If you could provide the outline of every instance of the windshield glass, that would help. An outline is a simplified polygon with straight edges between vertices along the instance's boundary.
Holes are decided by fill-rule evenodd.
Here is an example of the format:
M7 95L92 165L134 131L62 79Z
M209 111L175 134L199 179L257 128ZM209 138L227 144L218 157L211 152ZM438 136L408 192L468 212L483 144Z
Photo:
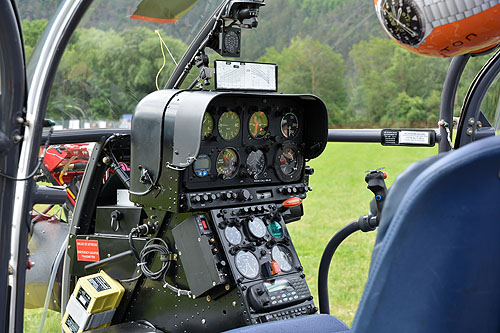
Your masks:
M500 76L497 76L489 88L482 102L480 110L482 111L486 118L495 129L496 135L500 134Z
M176 63L180 59L206 19L218 5L220 1L210 0L199 2L176 23L154 23L128 18L135 12L140 0L108 1L98 0L93 2L80 22L67 47L57 71L50 96L46 116L57 121L57 129L68 128L129 127L131 116L137 103L145 96L158 88L163 88ZM48 21L26 21L25 25L30 35L34 35L39 28L43 29ZM37 61L41 47L37 47L31 58L31 69ZM38 45L43 45L44 35ZM165 46L162 51L161 44Z

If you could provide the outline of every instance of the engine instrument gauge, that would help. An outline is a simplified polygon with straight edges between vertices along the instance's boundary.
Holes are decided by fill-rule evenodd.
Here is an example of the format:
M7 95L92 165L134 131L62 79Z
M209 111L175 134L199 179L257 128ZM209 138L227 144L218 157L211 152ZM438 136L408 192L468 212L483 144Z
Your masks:
M246 167L248 174L256 180L257 176L263 172L265 168L266 164L266 158L264 153L260 150L256 150L249 153L249 154L246 161Z
M249 279L255 279L259 274L260 270L258 261L254 254L248 251L241 250L236 254L235 259L235 263L238 270L243 276Z
M200 177L204 177L208 175L210 170L211 164L211 162L210 157L204 154L200 154L197 158L195 162L193 164L193 169L196 176Z
M216 166L217 174L224 179L230 179L236 175L239 164L239 158L237 152L232 148L225 148L218 154L216 162Z
M224 232L225 234L225 236L228 242L233 245L238 245L240 244L242 240L242 236L240 231L235 227L227 227Z
M256 139L262 138L267 132L268 130L269 123L268 118L265 112L261 111L257 111L252 114L249 121L249 131L252 137Z
M290 112L288 112L282 117L281 122L281 131L284 137L289 139L295 137L297 134L299 130L299 123L297 117L294 113Z
M214 121L213 117L210 113L206 112L204 115L203 120L202 127L201 140L205 140L211 136L213 132L214 125Z
M250 232L253 236L257 238L261 238L265 236L266 234L266 227L262 219L258 217L253 217L248 223L248 228Z
M271 251L272 259L276 261L279 265L282 271L287 272L291 270L292 270L294 262L293 256L291 252L287 247L280 245L275 245L272 249Z
M233 111L227 111L222 114L218 122L218 130L220 135L225 141L229 141L235 139L238 135L240 131L240 119L237 113Z
M303 156L294 145L290 144L285 144L282 148L278 149L277 152L275 162L275 167L278 177L283 181L297 181L300 177L303 165Z

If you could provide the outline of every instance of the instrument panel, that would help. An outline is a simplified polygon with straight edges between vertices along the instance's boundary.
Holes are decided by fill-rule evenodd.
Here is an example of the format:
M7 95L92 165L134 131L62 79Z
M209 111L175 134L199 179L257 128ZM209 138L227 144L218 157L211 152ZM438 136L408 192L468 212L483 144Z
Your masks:
M304 164L303 145L302 146L304 108L298 103L294 103L287 99L272 97L264 99L253 97L241 97L231 99L231 105L226 99L216 100L208 106L203 118L200 150L196 160L185 174L184 183L187 189L219 188L246 185L268 184L297 182L303 179Z

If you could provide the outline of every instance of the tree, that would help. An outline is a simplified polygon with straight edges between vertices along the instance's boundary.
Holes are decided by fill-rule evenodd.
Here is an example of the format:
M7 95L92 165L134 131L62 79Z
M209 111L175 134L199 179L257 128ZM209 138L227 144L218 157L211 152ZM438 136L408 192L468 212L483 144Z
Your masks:
M31 21L25 20L22 21L23 33L25 47L26 59L30 59L29 58L37 42L48 23L49 22L43 19L38 19L40 20L35 20Z
M434 120L439 113L439 107L436 108L436 98L440 98L440 93L444 81L449 60L445 59L424 57L405 50L389 39L372 38L368 41L363 41L355 45L349 54L353 64L353 72L350 83L353 88L351 98L350 106L356 113L359 118L374 122L381 121L421 121ZM432 106L426 106L427 102L432 103ZM402 110L395 110L399 105Z
M309 37L304 38L306 39L297 38L293 40L290 46L286 48L280 53L274 48L267 49L266 54L258 61L269 62L273 62L279 64L279 90L288 93L310 93L318 96L323 99L329 111L329 122L341 122L345 120L343 112L347 104L346 99L346 91L344 81L344 73L345 69L343 60L341 55L333 51L329 46Z

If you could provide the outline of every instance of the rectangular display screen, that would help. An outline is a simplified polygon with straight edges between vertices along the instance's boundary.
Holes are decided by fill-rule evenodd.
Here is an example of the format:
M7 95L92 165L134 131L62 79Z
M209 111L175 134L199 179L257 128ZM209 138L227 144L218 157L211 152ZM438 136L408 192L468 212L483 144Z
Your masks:
M277 65L275 64L256 63L250 62L226 61L215 61L215 88L225 90L247 90L270 91L277 91Z
M269 293L270 293L283 290L289 287L292 287L288 280L283 279L279 279L272 282L263 282L264 286Z

